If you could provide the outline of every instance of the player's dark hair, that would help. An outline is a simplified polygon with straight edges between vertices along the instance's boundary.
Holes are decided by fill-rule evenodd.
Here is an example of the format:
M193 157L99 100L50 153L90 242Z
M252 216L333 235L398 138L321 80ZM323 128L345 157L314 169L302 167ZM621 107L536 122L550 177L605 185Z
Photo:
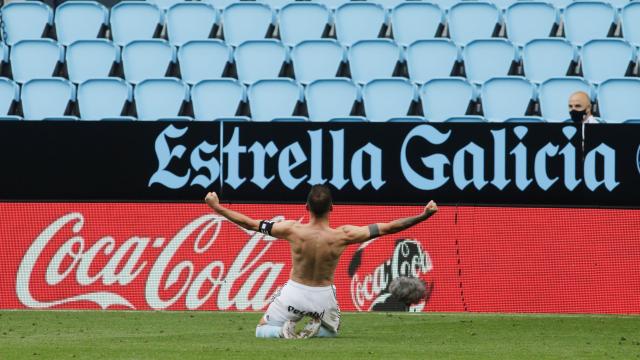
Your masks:
M309 192L307 199L307 204L310 212L319 217L326 215L330 211L332 207L332 198L330 190L327 186L323 185L313 185Z

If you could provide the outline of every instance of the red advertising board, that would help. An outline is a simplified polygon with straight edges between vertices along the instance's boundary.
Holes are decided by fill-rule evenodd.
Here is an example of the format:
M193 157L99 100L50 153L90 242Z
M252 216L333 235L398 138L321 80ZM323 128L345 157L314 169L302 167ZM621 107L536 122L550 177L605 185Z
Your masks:
M0 254L0 309L101 309L164 310L264 310L276 288L287 280L291 265L288 243L259 233L247 232L213 213L203 204L96 203L0 203L0 240L3 245ZM640 314L640 210L470 207L442 207L437 215L409 230L346 249L336 270L335 283L341 309L349 311L387 310L395 307L387 295L387 286L393 278L403 275L417 276L427 281L431 292L427 300L413 307L414 311L446 311ZM414 215L423 209L415 206L380 206L344 205L334 207L331 225L363 225ZM229 206L257 219L308 219L304 205L241 205Z

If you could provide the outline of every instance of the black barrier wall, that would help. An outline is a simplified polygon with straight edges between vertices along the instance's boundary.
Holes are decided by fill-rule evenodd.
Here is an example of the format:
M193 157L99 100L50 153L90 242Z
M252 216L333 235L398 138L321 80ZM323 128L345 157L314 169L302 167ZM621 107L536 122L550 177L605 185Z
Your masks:
M433 198L444 204L493 204L637 207L640 202L640 125L586 125L584 140L581 129L569 124L494 124L336 123L100 122L0 122L0 200L23 201L37 200L156 201L200 201L206 189L219 191L225 200L239 202L301 202L312 184L324 183L330 185L337 203L388 203L421 204Z

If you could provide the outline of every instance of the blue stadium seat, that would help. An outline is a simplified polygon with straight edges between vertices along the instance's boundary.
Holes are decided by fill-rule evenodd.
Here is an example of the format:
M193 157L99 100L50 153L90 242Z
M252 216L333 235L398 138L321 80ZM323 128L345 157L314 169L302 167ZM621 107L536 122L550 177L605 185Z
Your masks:
M41 39L37 40L23 40L18 42L12 47L10 55L13 79L19 83L23 83L31 79L52 77L60 64L64 63L64 48L52 39Z
M352 0L312 0L321 4L322 4L332 11L334 11L340 6Z
M1 13L5 36L4 40L8 45L12 45L21 40L42 38L47 26L53 25L53 12L50 7L39 1L17 1L6 4L2 9Z
M428 122L424 117L420 116L405 116L403 117L397 117L391 118L386 122L399 123L421 123Z
M132 87L125 81L119 78L107 78L91 79L82 83L78 86L77 95L78 105L81 119L86 120L91 120L114 119L122 116L125 109L126 104L131 102L133 97L132 92Z
M573 46L566 39L560 38L546 38L544 39L535 39L526 44L522 52L524 72L525 76L531 81L537 83L541 83L550 78L566 76L573 61L577 60L577 53Z
M215 36L214 30L215 26L218 22L218 13L212 5L202 2L184 2L173 5L167 12L167 35L170 43L176 46L180 46L189 41L194 40L203 40Z
M419 92L425 117L429 121L441 122L453 117L458 117L466 115L470 102L476 98L474 87L464 78L451 77L449 78L433 79L423 85Z
M243 85L238 81L234 79L218 79L214 80L204 80L194 85L191 91L191 96L195 120L216 120L222 118L227 118L236 116L238 108L241 103L246 101L246 91Z
M278 77L285 62L289 62L288 48L276 39L265 39L263 40L251 40L244 42L236 48L234 55L238 78L242 83L249 84L262 79L276 78Z
M449 31L451 40L458 45L465 45L474 40L479 39L488 38L493 35L497 25L500 21L500 12L494 4L488 2L476 1L463 1L453 6L450 10L448 16Z
M359 40L372 39L378 38L382 28L387 21L385 9L380 5L372 2L356 1L352 1L342 5L336 10L335 17L335 28L337 40L344 46L350 46Z
M150 40L136 40L129 43L123 48L122 55L123 66L125 79L134 85L143 80L153 78L160 78L165 76L171 63L176 61L176 49L166 41L161 39L152 39Z
M460 59L460 52L453 42L448 39L430 39L426 40L420 40L413 43L407 48L406 55L406 59L409 76L412 81L422 84L432 79L436 78L447 77L451 75L456 62Z
M278 12L285 6L291 3L293 1L291 0L256 0L266 4L272 9ZM244 1L252 1L250 0L241 0Z
M496 39L487 39L475 40L471 42L463 49L462 53L465 65L466 76L472 83L483 83L493 77L505 76L509 73L512 63L517 60L517 48L506 39L494 38Z
M616 79L610 79L602 82L598 88L597 94L600 116L606 123L620 123L634 119L640 119L640 79L636 78L620 78Z
M47 118L64 118L71 102L75 100L75 86L67 80L62 78L50 78L46 79L35 79L27 81L22 87L21 100L25 120L41 120Z
M93 40L78 40L67 47L66 60L69 79L75 83L80 83L92 78L101 78L109 76L113 67L120 62L120 48L107 39L97 39Z
M514 4L515 4L521 1L527 1L525 0L492 0L494 1L490 1L494 4L502 11L504 11Z
M269 6L262 3L250 1L244 1L231 4L226 7L223 13L223 30L225 41L232 46L239 46L243 41L268 38L271 34L268 33L275 22L275 16Z
M295 46L291 52L291 58L293 65L296 80L303 84L307 84L317 79L330 78L336 77L339 69L342 62L346 61L346 52L342 46L334 39L323 39L321 40L310 40L304 41Z
M159 33L163 20L163 16L161 10L155 5L146 1L122 1L111 8L110 25L113 42L120 46L123 46L134 40L150 39Z
M389 78L387 79L375 79L365 85L362 90L362 97L367 119L372 122L385 122L392 118L403 117L409 114L412 104L417 98L417 91L415 86L409 80L400 78Z
M58 40L61 44L66 46L78 40L86 40L95 39L103 36L108 23L109 13L105 6L95 1L67 1L58 6L55 12L55 20L56 32Z
M180 67L182 79L186 82L191 85L203 80L221 78L228 63L233 62L233 53L232 48L219 39L208 39L206 40L195 40L187 42L180 47L178 51L177 56Z
M535 1L518 1L509 7L505 13L505 23L509 40L516 45L521 47L533 39L544 38L554 35L552 32L555 24L559 23L559 15L556 9L550 3Z
M495 122L502 122L510 118L522 117L526 115L526 112L531 101L535 96L535 86L526 79L522 77L501 77L491 79L484 83L481 90L481 96L483 107L484 116L488 121Z
M520 117L515 117L506 119L504 122L509 123L543 123L547 122L541 117L537 116L522 116Z
M248 98L253 121L270 121L275 118L288 117L292 116L299 101L303 100L303 88L298 83L291 79L285 78L260 80L252 84L248 90Z
M377 39L373 40L362 40L355 43L348 51L348 57L352 78L355 82L363 84L377 78L383 78L392 77L397 64L402 58L402 49L396 43L389 39Z
M340 118L349 117L355 102L360 99L360 93L357 85L349 79L343 78L337 78L333 79L323 79L314 81L308 85L305 91L305 95L309 117L310 121L328 121L335 118Z
M145 0L154 4L160 8L161 10L166 11L172 7L173 6L179 3L181 3L185 0Z
M604 38L608 36L611 27L615 20L616 10L608 3L597 1L576 1L566 7L564 14L564 25L566 37L574 46L582 46L588 41L594 39Z
M640 27L636 26L640 23L640 2L635 1L629 3L621 10L621 14L622 32L625 39L636 47L640 47Z
M9 79L0 76L0 117L5 117L10 114L11 111L16 102L19 101L20 95L19 96L20 91L19 87L16 83Z
M184 102L189 100L189 86L177 78L162 78L160 79L146 79L137 84L134 89L134 96L136 104L137 116L139 120L156 120L164 118L174 118L180 114Z
M333 118L328 121L330 122L351 123L365 123L369 121L364 117L360 116L349 116L347 117L343 117Z
M433 38L437 35L441 24L444 23L444 14L440 8L436 5L431 3L419 1L403 1L391 11L391 20L394 40L404 47L408 46L417 40Z
M628 43L621 39L615 39L598 39L589 41L585 43L582 49L582 69L585 79L592 83L599 83L607 79L625 76L631 63L632 69L635 64L636 53L634 48Z
M323 5L316 2L292 2L283 7L279 13L279 25L280 37L283 43L288 46L294 46L305 40L320 39L324 33L327 26L331 21L331 12Z
M568 101L571 94L577 91L583 91L591 95L591 87L586 81L579 77L562 77L549 79L542 83L538 92L538 98L542 117L548 122L563 122L569 119Z
M484 123L488 121L484 118L484 117L476 115L462 115L460 116L456 116L450 117L444 120L445 122L456 123Z
M576 0L549 0L551 1L547 1L551 4L557 9L561 12L563 12L566 7L575 1Z

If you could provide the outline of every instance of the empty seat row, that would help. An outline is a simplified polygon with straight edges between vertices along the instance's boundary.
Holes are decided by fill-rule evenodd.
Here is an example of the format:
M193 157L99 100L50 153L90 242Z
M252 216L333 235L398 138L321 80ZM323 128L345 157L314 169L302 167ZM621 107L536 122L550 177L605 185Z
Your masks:
M311 40L303 41L291 50L276 39L252 40L243 43L235 49L217 39L190 41L177 49L162 39L132 41L121 50L107 39L79 40L65 48L51 39L23 40L14 45L10 52L5 46L2 52L5 63L10 58L13 79L22 83L34 78L43 78L62 75L64 67L71 82L79 83L88 79L118 75L121 66L123 78L134 84L148 78L173 77L179 76L191 85L201 80L225 77L235 77L247 84L263 79L281 76L293 77L304 84L320 78L349 77L361 85L373 79L404 75L414 82L422 84L434 78L465 75L472 83L482 83L493 77L512 75L523 75L533 82L540 83L549 78L576 74L576 66L580 63L583 76L588 82L599 83L610 78L636 75L637 52L634 47L621 39L602 39L590 41L579 51L564 39L552 38L531 40L521 51L506 39L476 39L461 50L449 39L417 40L405 50L390 39L360 40L347 50L334 39Z
M561 122L568 120L567 100L573 92L583 91L592 96L593 92L588 84L579 78L557 78L546 81L538 88L520 76L489 79L479 90L463 78L433 79L419 88L408 80L395 78L373 80L362 87L345 78L323 79L314 81L305 88L293 80L281 78L258 81L247 88L235 79L204 80L191 88L181 80L173 78L151 79L143 81L134 87L119 78L90 79L77 87L62 78L35 79L23 84L21 95L18 84L4 78L0 78L0 105L5 118L14 118L16 104L20 102L24 119L73 118L70 104L77 103L79 117L87 120L136 118L144 120L171 119L186 119L215 120L249 115L253 121L270 121L276 119L299 119L315 121L327 121L333 119L366 119L370 121L388 121L392 119L443 121L453 118L477 114L476 105L481 104L483 117L490 121L502 121L512 118L535 121ZM606 80L596 89L601 120L616 123L640 118L640 79L624 78ZM536 116L532 109L537 100L542 117ZM192 112L185 111L187 103L192 105ZM306 113L300 110L302 103L306 104ZM358 111L358 104L362 104L362 110Z
M221 37L230 45L236 46L247 40L279 37L288 46L293 46L301 41L326 37L333 33L341 45L350 46L359 40L391 36L401 45L406 46L417 40L445 36L449 36L457 45L465 45L476 39L505 35L519 47L533 39L557 35L562 21L566 38L574 44L580 46L590 40L614 35L619 21L616 10L609 4L601 2L574 2L562 14L549 3L524 1L513 3L504 14L493 4L481 1L467 1L456 4L446 14L438 5L420 1L405 1L398 5L389 13L379 4L364 1L350 2L339 7L334 14L325 6L316 2L296 2L286 5L277 13L264 3L249 1L234 3L225 8L221 15L211 4L195 1L178 3L170 8L166 14L150 2L136 1L124 1L113 7L110 14L103 5L90 1L65 2L56 10L55 19L50 8L37 1L9 3L3 7L2 16L6 34L5 42L10 45L20 40L43 37L54 24L58 40L65 46L77 40L110 36L120 47L131 41L159 37L166 21L168 41L179 46L188 41ZM625 39L635 45L640 46L640 3L632 1L621 10L621 32Z

